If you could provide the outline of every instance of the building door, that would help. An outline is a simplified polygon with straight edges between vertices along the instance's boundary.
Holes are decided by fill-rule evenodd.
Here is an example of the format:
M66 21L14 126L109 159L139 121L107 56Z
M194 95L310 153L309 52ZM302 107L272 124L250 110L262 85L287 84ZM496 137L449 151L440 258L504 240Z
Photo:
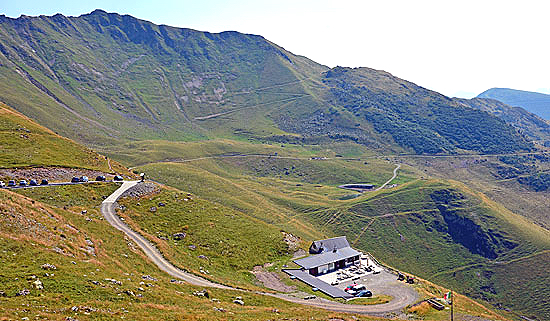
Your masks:
M314 268L309 269L309 274L314 275L314 276L318 275L318 268L316 267Z

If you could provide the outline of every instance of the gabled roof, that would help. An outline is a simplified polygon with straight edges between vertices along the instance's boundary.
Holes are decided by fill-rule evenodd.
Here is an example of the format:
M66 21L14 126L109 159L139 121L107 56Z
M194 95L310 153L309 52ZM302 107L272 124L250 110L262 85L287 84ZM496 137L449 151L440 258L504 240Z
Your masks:
M306 269L314 268L319 266L338 261L348 258L356 256L361 255L361 253L348 246L343 248L337 249L337 252L330 251L319 254L312 255L308 257L296 260L293 261L298 265Z
M337 237L328 239L315 241L311 243L310 250L310 254L317 254L325 252L331 252L335 249L341 249L346 247L350 247L350 246L345 236L340 236L342 237Z
M339 297L349 299L355 296L349 294L341 289L340 289L325 282L320 279L310 275L308 271L303 271L299 269L283 269L283 272L296 277L302 281L313 287L317 287L320 291L334 298L338 298Z

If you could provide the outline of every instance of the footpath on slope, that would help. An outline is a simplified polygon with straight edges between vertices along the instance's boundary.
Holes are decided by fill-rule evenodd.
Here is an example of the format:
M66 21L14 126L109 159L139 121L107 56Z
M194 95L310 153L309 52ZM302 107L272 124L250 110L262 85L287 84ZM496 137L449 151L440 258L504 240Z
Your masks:
M152 262L156 264L158 268L167 273L173 277L178 278L193 285L240 291L245 291L245 290L233 288L222 284L218 284L182 270L176 267L166 260L158 250L145 237L134 231L117 216L115 210L115 203L121 196L125 192L140 183L139 181L125 181L115 192L102 202L101 207L101 211L106 220L114 227L124 233L138 245ZM285 294L260 292L255 293L269 296L304 305L340 312L380 315L392 312L396 312L413 303L419 298L411 293L405 293L396 298L388 303L376 305L361 305L345 304L320 298L312 300L304 300L300 298Z

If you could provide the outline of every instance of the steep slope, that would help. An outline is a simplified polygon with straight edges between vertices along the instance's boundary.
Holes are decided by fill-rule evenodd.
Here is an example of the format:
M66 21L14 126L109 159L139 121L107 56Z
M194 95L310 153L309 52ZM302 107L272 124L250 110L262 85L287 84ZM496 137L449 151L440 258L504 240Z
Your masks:
M113 170L126 171L120 164L114 161L110 162L103 156L69 139L60 136L48 129L38 124L4 104L0 103L0 140L2 148L0 150L0 168L43 167L47 166L79 168L109 172Z
M79 17L51 16L9 18L0 16L0 98L28 116L66 136L91 145L109 146L130 140L161 139L182 141L227 138L307 144L324 144L336 141L353 141L378 150L397 152L430 153L481 152L510 152L531 149L524 138L494 116L462 106L448 98L382 72L369 69L328 68L303 57L296 56L259 36L233 32L211 33L157 25L131 17L98 10Z
M516 107L521 107L530 112L546 120L550 120L550 95L541 93L505 88L491 88L478 95L477 98L489 98L498 100L508 105Z
M474 192L464 185L446 179L412 180L412 174L406 166L399 179L391 182L400 186L379 191L353 195L336 187L344 181L373 182L377 185L391 177L392 166L370 159L365 164L364 159L328 160L248 157L238 158L199 159L187 162L155 163L139 167L157 180L187 190L230 207L242 209L253 216L270 222L307 240L313 240L321 236L346 235L354 247L371 253L378 259L396 268L448 286L461 293L488 301L496 306L504 306L528 316L536 316L543 320L550 306L543 300L531 301L515 301L537 284L538 298L550 294L544 286L549 276L541 263L527 267L525 263L536 258L547 259L543 254L550 250L550 234L547 230L491 201L483 194ZM506 280L516 278L520 272L525 283L515 282L513 291L508 288ZM466 282L456 280L463 272L479 276Z
M484 112L458 104L450 98L395 77L387 73L367 68L347 68L337 67L325 73L323 81L330 87L331 99L335 105L342 105L346 110L360 118L364 118L378 131L391 136L396 143L417 153L454 153L460 150L467 150L485 153L506 152L513 152L521 150L528 150L532 147L513 128L502 121Z
M269 297L251 293L213 289L208 289L210 298L192 295L203 288L172 281L169 275L163 273L143 255L140 249L102 218L98 205L103 197L119 187L113 184L106 183L91 185L60 186L21 191L22 195L0 188L0 263L4 268L0 274L0 314L6 319L38 318L50 320L89 320L121 318L136 320L169 319L225 320L230 314L234 319L245 320L269 319L273 317L305 319L318 318L346 318L345 314L310 308ZM236 296L241 296L246 306L232 303ZM126 200L125 205L139 206L137 200ZM88 210L85 215L80 214L83 209Z
M550 144L550 123L535 114L528 111L521 107L513 107L498 100L486 98L460 99L454 98L459 102L469 107L488 112L500 118L513 126L519 130L531 140L540 142L542 144Z
M222 132L226 134L239 129L239 124L227 124L220 129L216 120L203 124L199 120L219 117L228 118L235 111L244 109L257 125L257 131L278 132L266 115L273 107L301 105L307 107L315 104L311 92L306 92L302 83L326 68L302 57L294 56L259 36L228 32L217 34L157 25L131 17L97 11L76 18L59 15L51 17L0 18L0 56L2 81L1 98L42 123L64 134L89 143L104 143L108 139L164 138L177 140L202 138ZM49 115L58 114L73 121L61 124ZM90 131L77 131L72 124L82 125ZM37 101L47 101L47 106L36 106ZM28 100L30 94L34 101Z

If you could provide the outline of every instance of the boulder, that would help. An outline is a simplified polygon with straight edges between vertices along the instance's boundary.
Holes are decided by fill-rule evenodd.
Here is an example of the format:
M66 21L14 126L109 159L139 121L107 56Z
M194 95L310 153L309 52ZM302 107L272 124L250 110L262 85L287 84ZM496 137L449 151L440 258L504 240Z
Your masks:
M56 266L52 264L46 263L41 266L42 269L47 270L56 270L57 268Z
M33 286L37 289L40 290L44 289L43 284L39 279L37 279L33 282Z
M173 238L176 240L181 240L185 238L186 237L186 233L180 232L181 233L177 233L173 234Z

